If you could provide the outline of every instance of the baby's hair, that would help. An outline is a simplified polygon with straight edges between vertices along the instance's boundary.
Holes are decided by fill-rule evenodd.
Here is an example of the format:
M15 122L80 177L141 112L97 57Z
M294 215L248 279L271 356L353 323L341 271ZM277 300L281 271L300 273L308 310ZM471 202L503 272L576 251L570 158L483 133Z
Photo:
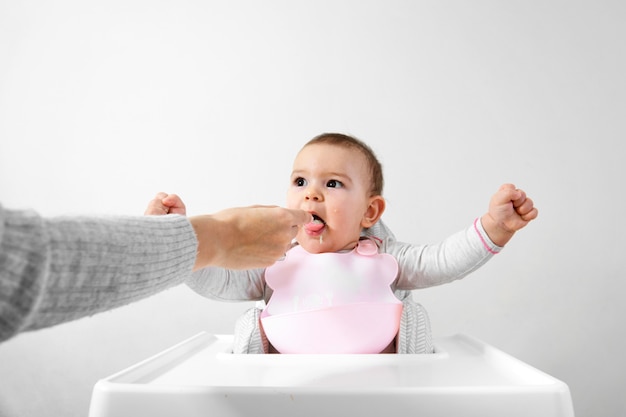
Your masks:
M305 144L305 147L309 145L321 143L335 145L350 149L355 149L361 152L365 157L370 168L371 182L371 186L370 191L372 196L377 195L382 195L384 182L382 170L382 166L372 149L362 141L354 137L339 133L324 133L315 137Z

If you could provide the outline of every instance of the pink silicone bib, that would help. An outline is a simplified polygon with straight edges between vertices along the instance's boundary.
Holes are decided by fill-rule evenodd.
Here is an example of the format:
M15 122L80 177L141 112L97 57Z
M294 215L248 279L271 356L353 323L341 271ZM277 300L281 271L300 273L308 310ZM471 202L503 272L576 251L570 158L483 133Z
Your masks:
M285 260L278 262L266 270L265 276L267 284L274 291L266 308L261 315L261 322L266 335L274 347L281 353L379 353L395 338L399 327L402 305L392 292L390 285L396 277L398 268L396 260L389 254L379 254L376 244L370 240L362 240L353 251L345 253L332 253L310 254L298 245L288 252Z

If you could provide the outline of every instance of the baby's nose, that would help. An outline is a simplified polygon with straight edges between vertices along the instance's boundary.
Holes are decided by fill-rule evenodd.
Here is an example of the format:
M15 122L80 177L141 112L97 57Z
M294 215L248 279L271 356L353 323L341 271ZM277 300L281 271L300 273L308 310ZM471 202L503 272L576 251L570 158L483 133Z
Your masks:
M322 199L321 194L314 189L311 189L307 191L306 196L306 200L319 201Z

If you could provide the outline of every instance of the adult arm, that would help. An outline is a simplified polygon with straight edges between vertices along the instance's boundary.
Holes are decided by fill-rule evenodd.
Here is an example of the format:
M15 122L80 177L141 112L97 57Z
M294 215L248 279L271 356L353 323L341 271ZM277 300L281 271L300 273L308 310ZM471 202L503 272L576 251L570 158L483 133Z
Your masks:
M20 332L54 325L118 307L143 298L183 282L191 273L195 263L198 241L190 220L180 215L153 217L120 217L104 218L86 217L70 218L62 217L47 219L29 211L15 211L3 209L0 205L0 342Z

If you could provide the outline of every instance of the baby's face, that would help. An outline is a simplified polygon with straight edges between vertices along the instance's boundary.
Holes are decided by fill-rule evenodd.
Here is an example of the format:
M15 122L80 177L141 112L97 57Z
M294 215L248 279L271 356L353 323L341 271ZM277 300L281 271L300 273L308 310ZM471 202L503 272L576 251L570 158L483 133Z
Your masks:
M311 253L332 252L354 248L359 238L364 217L369 205L370 178L365 156L357 151L334 145L317 143L304 147L296 157L287 196L287 207L301 209L313 214L316 220L310 224L300 227L296 239L303 248Z

